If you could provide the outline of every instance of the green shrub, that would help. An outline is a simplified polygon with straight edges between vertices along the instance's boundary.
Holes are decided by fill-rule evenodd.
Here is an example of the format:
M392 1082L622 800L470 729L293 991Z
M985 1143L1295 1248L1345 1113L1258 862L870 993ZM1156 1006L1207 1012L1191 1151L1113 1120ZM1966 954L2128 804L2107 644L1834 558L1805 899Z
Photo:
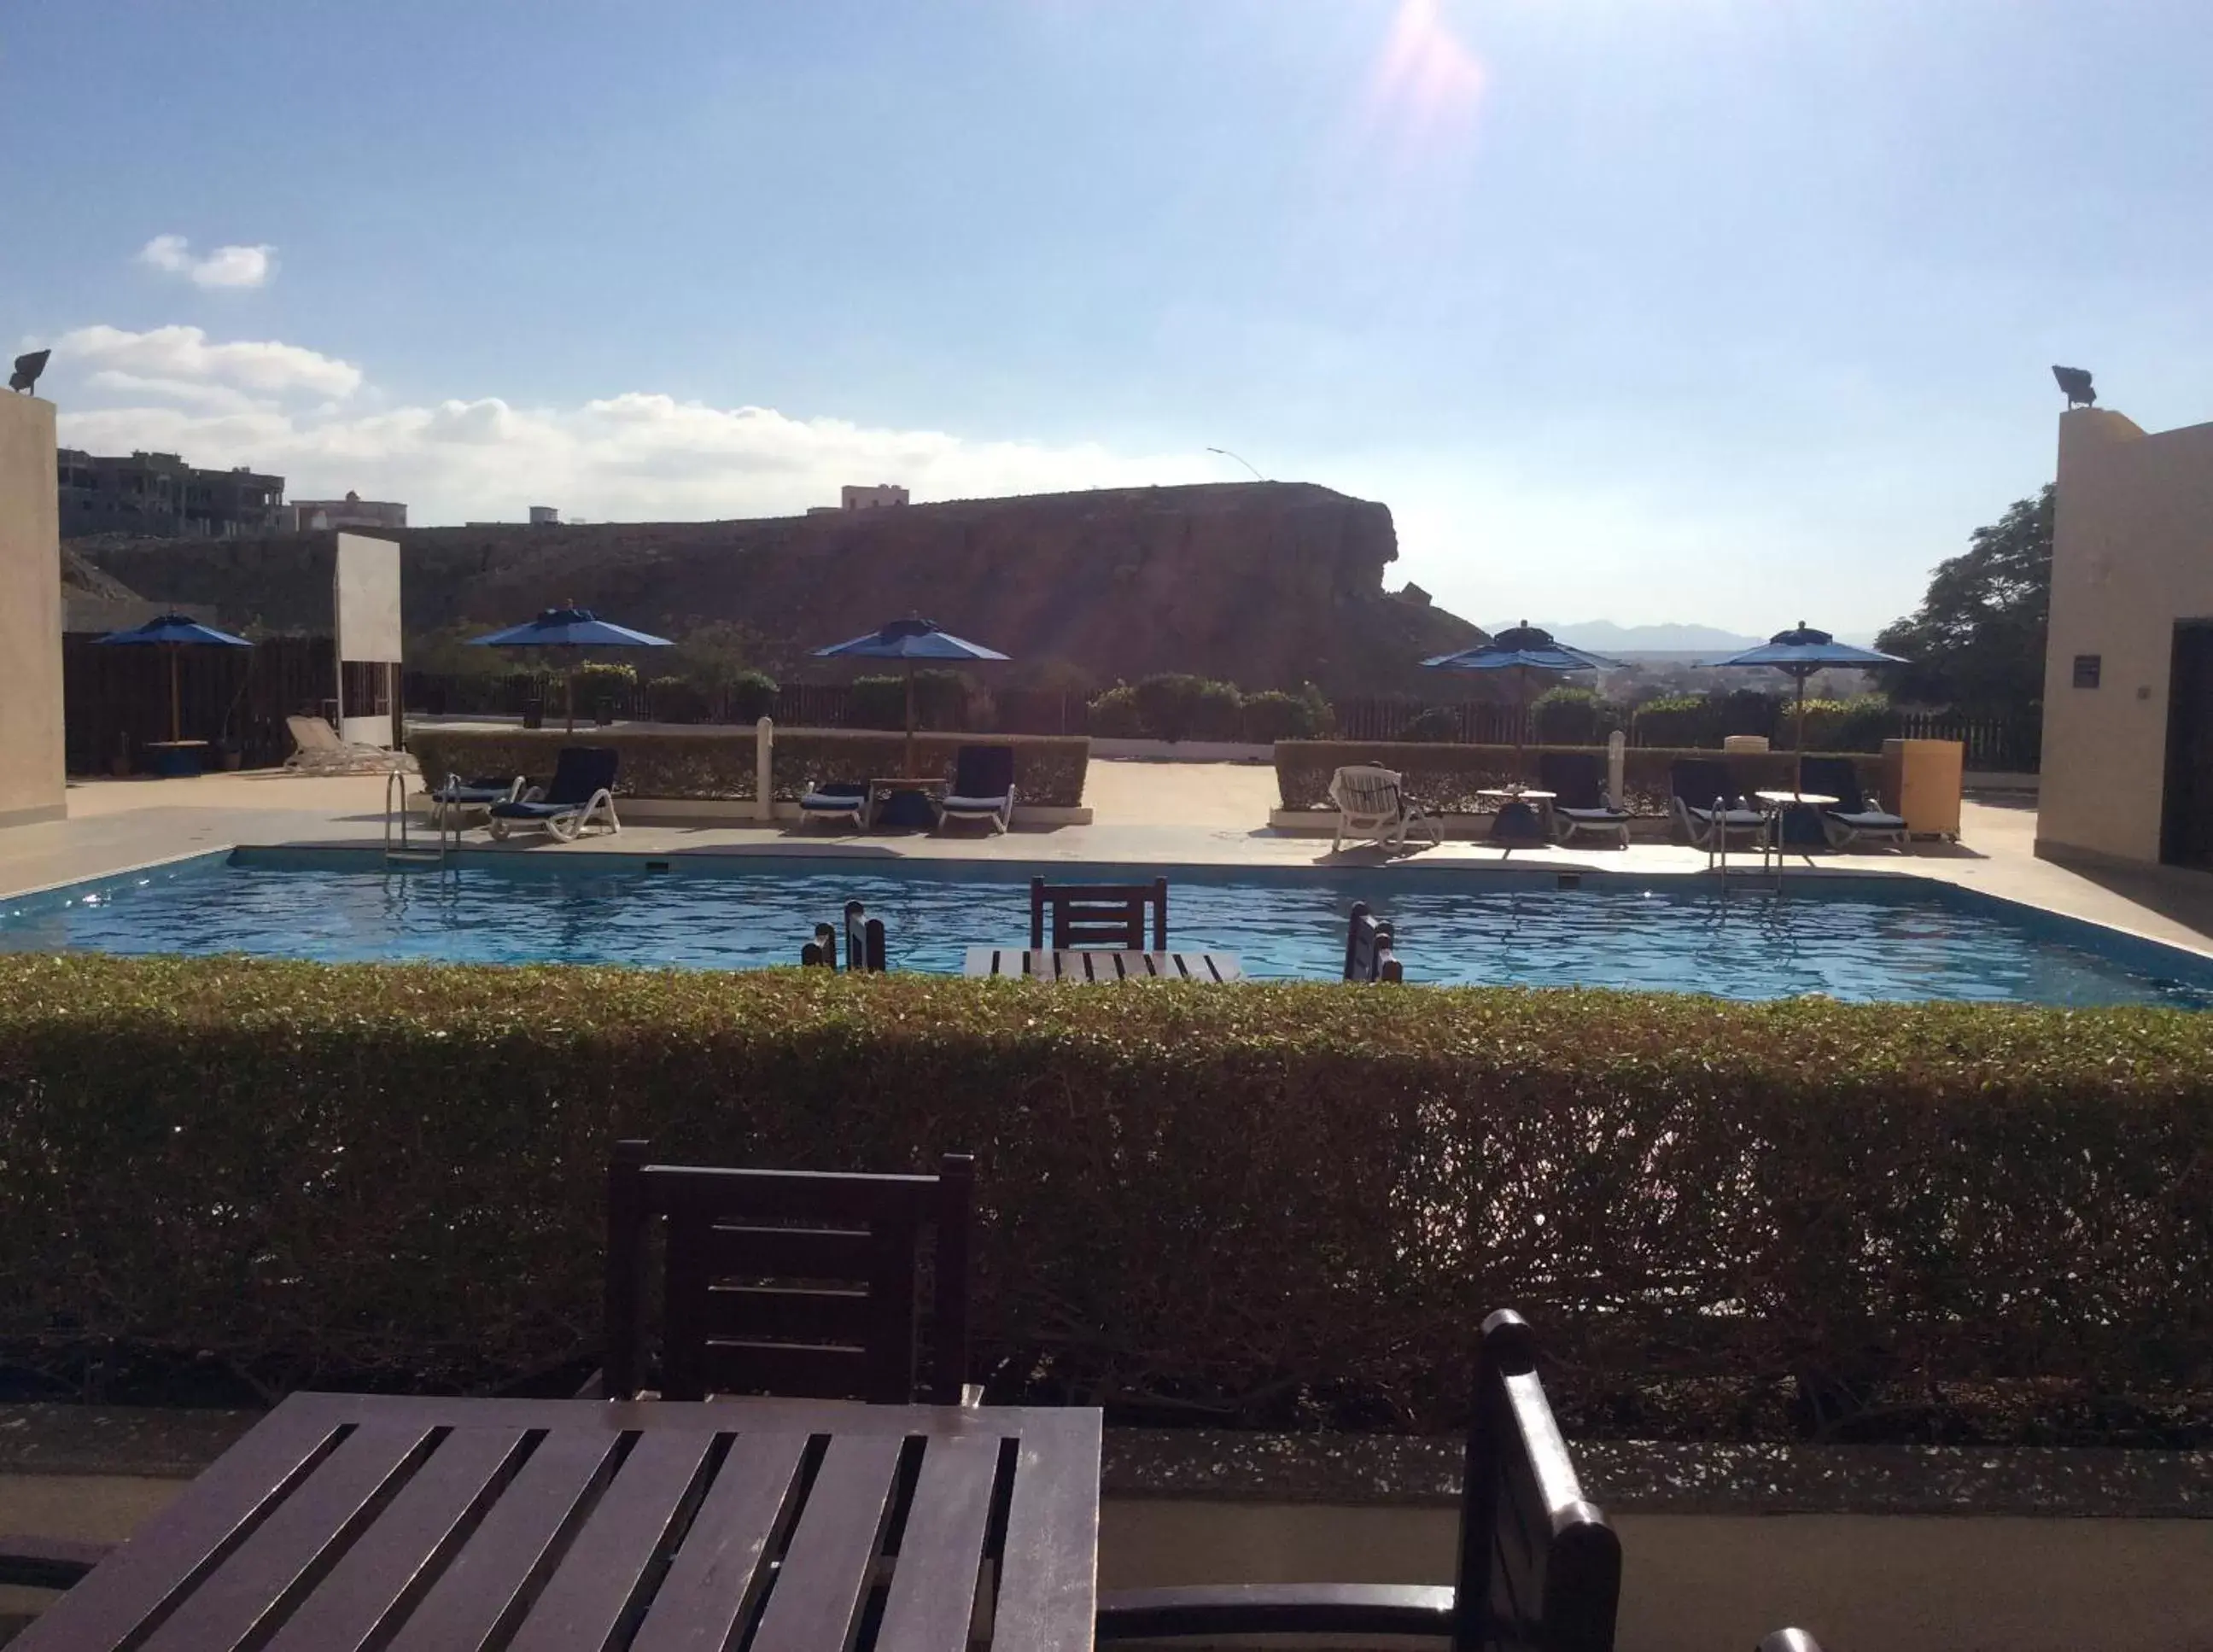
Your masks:
M1702 696L1675 696L1650 700L1635 710L1631 723L1633 742L1643 746L1678 748L1717 747L1721 742L1719 721L1711 701Z
M734 722L753 723L763 716L773 715L778 688L777 680L762 671L747 669L735 673L729 681L725 697L726 715Z
M1135 691L1127 685L1119 684L1092 699L1088 709L1088 727L1094 737L1117 739L1137 739L1143 736L1143 722L1137 706Z
M1778 700L1766 691L1750 687L1729 690L1714 696L1715 715L1721 736L1753 735L1777 739Z
M1451 743L1460 739L1460 720L1458 711L1449 707L1438 706L1427 708L1414 714L1399 728L1397 737L1402 742L1432 743Z
M666 676L653 679L645 686L652 720L663 722L695 723L707 721L710 707L706 695L692 683L681 677Z
M613 1139L638 1134L668 1160L836 1168L922 1168L954 1148L979 1159L972 1330L991 1396L1169 1403L1228 1422L1306 1417L1336 1396L1370 1423L1440 1430L1457 1422L1471 1339L1485 1308L1511 1303L1540 1327L1556 1399L1568 1417L1675 1426L1686 1392L1734 1394L1719 1431L1781 1412L1770 1393L1810 1397L1800 1429L1902 1411L1941 1423L1943 1395L2015 1386L2040 1419L2067 1409L2111 1418L2213 1375L2213 1259L2206 1177L2213 1159L2213 1020L2186 1012L1723 1002L1688 996L1270 985L1074 990L907 975L374 966L77 955L0 958L0 1330L18 1355L123 1339L229 1363L275 1392L304 1384L493 1387L598 1346L605 1159Z
M1374 763L1402 772L1409 796L1431 812L1476 813L1490 807L1477 797L1478 791L1535 777L1539 753L1533 748L1522 756L1518 771L1514 747L1421 742L1277 741L1273 752L1282 806L1291 810L1330 809L1326 788L1337 767ZM1686 759L1724 761L1740 794L1790 784L1795 771L1795 755L1788 751L1723 754L1710 749L1631 747L1625 754L1625 807L1647 814L1665 814L1671 790L1669 771L1674 762ZM1857 760L1862 788L1872 796L1881 791L1880 759L1850 753Z
M1883 741L1898 735L1902 720L1882 695L1863 695L1846 700L1808 700L1804 708L1806 741L1809 749L1879 753ZM1778 717L1778 735L1787 742L1793 739L1795 708L1787 705Z
M1337 732L1337 720L1334 709L1316 684L1308 681L1302 686L1298 698L1308 707L1313 724L1310 737L1328 738Z
M1235 741L1240 737L1240 710L1243 698L1235 685L1184 674L1160 674L1142 679L1131 687L1144 735L1172 743L1186 740Z
M1319 732L1314 704L1303 697L1274 690L1245 696L1241 708L1242 740L1251 743L1271 743L1276 740L1313 738Z
M625 662L586 661L576 668L573 677L579 704L591 703L601 696L626 694L636 687L638 679L636 667Z
M568 736L559 730L465 728L439 725L411 725L406 743L427 774L523 774L543 779L552 776L560 747L583 742L621 753L616 791L621 796L668 799L751 799L756 792L755 734L743 723L688 732L621 728ZM904 738L898 733L863 730L779 731L775 736L771 762L775 798L796 800L810 780L893 775L904 768ZM1015 748L1016 783L1021 803L1056 807L1081 805L1090 744L1085 738L995 734L988 741ZM918 761L926 773L952 774L958 749L971 736L928 732L916 738Z
M970 686L960 672L943 669L924 669L914 673L913 693L918 728L960 730L972 727L968 714ZM903 674L858 677L851 684L848 718L851 726L861 728L905 729L907 683Z
M1531 710L1537 738L1549 744L1577 747L1605 744L1606 736L1620 725L1619 708L1591 689L1561 686L1549 690L1532 703Z

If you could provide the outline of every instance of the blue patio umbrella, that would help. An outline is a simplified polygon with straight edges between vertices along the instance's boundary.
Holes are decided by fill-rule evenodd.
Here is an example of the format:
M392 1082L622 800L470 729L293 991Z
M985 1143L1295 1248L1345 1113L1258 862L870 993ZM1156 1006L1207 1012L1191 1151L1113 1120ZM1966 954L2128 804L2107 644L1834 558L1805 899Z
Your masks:
M1831 667L1857 668L1903 661L1899 656L1836 641L1830 633L1810 628L1802 620L1795 628L1777 633L1768 642L1715 663L1717 668L1763 667L1783 670L1795 680L1795 754L1802 758L1805 684L1813 673ZM1795 774L1793 790L1799 789Z
M1517 699L1515 775L1521 773L1526 733L1527 675L1531 669L1564 673L1609 669L1620 662L1558 642L1549 632L1524 622L1500 631L1474 648L1422 661L1426 668L1464 671L1513 670L1517 675Z
M564 712L567 732L574 733L573 686L576 662L582 650L592 648L671 646L669 640L603 620L588 610L570 607L545 610L533 620L469 640L472 646L564 649L570 651L564 671Z
M905 765L910 777L913 774L915 722L914 673L918 661L1005 661L1007 655L954 636L929 620L911 618L891 621L876 631L814 650L815 657L847 657L902 661L905 666Z
M174 745L180 741L180 660L182 648L192 646L253 647L247 640L209 626L180 613L162 614L136 627L108 634L98 639L101 645L159 646L168 650L172 708L170 742Z

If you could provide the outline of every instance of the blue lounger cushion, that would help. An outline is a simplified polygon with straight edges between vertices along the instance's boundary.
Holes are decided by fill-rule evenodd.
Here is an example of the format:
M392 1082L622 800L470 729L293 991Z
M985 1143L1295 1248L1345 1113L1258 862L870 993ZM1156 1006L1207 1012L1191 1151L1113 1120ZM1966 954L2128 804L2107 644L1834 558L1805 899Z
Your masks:
M867 800L866 786L843 787L829 786L804 795L800 801L801 808L829 812L850 813L862 807Z
M580 803L559 803L518 801L493 802L491 812L497 818L514 820L542 820L576 812L585 806Z
M1905 831L1909 823L1903 818L1880 811L1844 812L1832 809L1826 812L1829 817L1856 830L1878 832L1882 831Z
M948 813L997 814L1009 808L1010 798L1004 795L995 797L982 797L948 796L941 800L941 808Z
M1729 808L1718 813L1726 826L1750 828L1763 825L1767 818L1762 812L1748 809ZM1703 824L1711 824L1717 813L1710 808L1701 808L1686 805L1686 813Z
M1612 824L1630 822L1635 817L1626 811L1606 808L1563 808L1556 806L1553 812L1560 817L1582 823L1594 824Z

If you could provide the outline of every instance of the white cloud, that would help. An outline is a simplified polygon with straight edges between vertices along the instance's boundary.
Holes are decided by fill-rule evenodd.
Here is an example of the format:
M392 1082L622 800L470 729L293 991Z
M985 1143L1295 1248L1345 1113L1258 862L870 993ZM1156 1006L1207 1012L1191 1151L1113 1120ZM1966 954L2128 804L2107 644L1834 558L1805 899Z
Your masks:
M836 501L841 484L900 481L920 500L1224 479L1219 462L1200 453L1130 456L1099 444L978 440L941 431L878 428L834 418L796 418L762 406L719 407L637 390L561 406L518 406L495 396L367 410L343 401L362 381L356 367L283 344L210 344L197 329L173 327L141 334L91 326L56 341L56 369L94 369L62 418L63 441L89 451L173 450L203 466L246 466L284 475L292 497L335 497L347 491L407 503L417 523L521 518L526 504L548 502L588 520L695 520L790 514ZM338 399L309 405L309 392Z
M202 288L258 288L266 283L271 273L273 247L266 245L223 245L204 256L193 257L186 237L163 234L150 240L138 253L137 260L166 273L182 276Z
M300 393L340 398L350 396L363 382L362 370L353 364L297 346L271 341L210 343L200 327L170 326L136 333L106 326L93 326L64 334L52 344L56 364L81 365L149 381L200 386L223 386L268 396Z

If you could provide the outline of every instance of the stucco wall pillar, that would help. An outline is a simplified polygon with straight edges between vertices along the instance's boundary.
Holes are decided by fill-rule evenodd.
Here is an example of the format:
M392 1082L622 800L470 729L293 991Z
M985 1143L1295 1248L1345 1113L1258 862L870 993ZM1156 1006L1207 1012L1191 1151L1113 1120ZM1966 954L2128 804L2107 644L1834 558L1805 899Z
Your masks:
M64 817L65 796L55 408L43 399L0 393L0 827Z

